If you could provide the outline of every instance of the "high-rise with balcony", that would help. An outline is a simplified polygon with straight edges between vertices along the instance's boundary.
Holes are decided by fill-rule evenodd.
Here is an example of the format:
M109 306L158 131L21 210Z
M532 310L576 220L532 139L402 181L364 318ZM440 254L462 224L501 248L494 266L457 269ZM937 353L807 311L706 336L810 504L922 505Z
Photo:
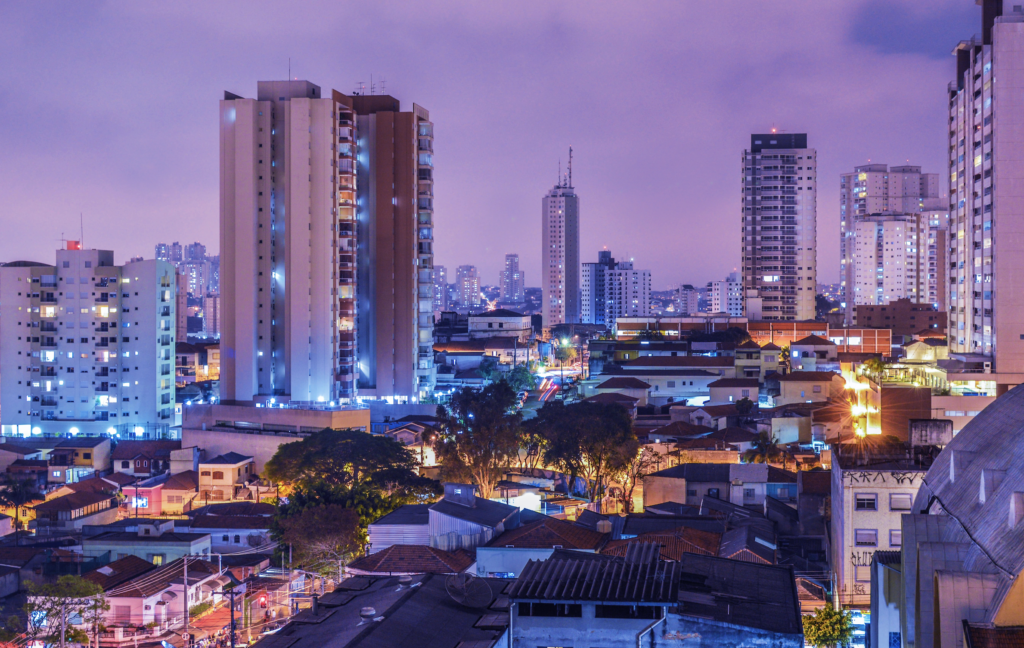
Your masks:
M729 274L725 280L709 282L708 287L708 297L710 304L710 313L725 313L734 317L740 317L743 313L743 295L742 282L738 271Z
M919 166L895 166L890 168L885 164L874 163L855 167L853 172L841 174L840 193L840 279L844 294L844 300L841 305L844 311L847 325L852 325L855 305L875 302L857 301L854 239L858 223L864 217L872 214L891 213L910 214L943 208L943 201L939 194L939 174L922 172ZM942 237L936 233L930 238Z
M770 133L751 135L751 147L743 153L742 281L744 294L744 313L749 317L759 315L766 320L807 320L815 317L816 271L816 188L817 174L816 151L807 147L807 134Z
M449 305L448 300L449 294L449 290L446 267L435 265L433 269L433 310L438 313L448 310Z
M222 399L244 402L278 397L300 402L347 401L359 395L401 401L418 399L433 390L434 372L430 350L432 334L432 125L424 108L401 112L398 100L386 95L347 95L334 91L323 97L320 87L306 81L258 82L256 100L226 93L221 105L221 195Z
M948 87L949 132L948 143L950 189L949 352L994 374L988 382L997 394L1024 380L1024 203L1024 97L1024 16L1018 3L986 0L982 4L982 35L956 45L956 78Z
M650 315L650 272L646 270L634 270L632 260L617 262L607 249L599 251L597 263L582 263L581 317L580 322L588 324L595 324L613 327L617 318L624 317L646 317Z
M18 261L0 267L0 402L0 424L4 435L115 435L121 438L158 438L169 433L174 421L175 401L174 350L176 330L175 271L173 264L162 260L136 261L115 267L111 250L82 249L73 240L56 253L56 265Z
M544 328L559 324L580 322L581 310L579 238L579 198L572 187L571 164L570 173L545 195L542 202L542 315Z
M500 275L500 300L504 303L515 304L525 302L525 280L523 271L519 267L519 254L506 254L504 266Z

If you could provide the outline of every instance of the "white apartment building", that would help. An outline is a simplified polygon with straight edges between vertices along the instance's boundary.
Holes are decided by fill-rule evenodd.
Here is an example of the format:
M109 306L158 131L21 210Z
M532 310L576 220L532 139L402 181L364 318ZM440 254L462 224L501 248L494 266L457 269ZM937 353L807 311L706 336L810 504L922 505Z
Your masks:
M433 276L433 310L438 313L448 310L448 287L446 267L435 265L432 272Z
M599 259L597 263L582 263L581 323L604 325L610 327L614 326L616 319L620 317L645 317L650 315L650 270L634 270L632 260L624 262L617 262L608 250L599 251Z
M676 295L676 299L677 313L681 315L691 315L699 313L699 291L693 286L689 284L681 284L677 290Z
M505 257L505 263L500 276L500 301L510 303L520 303L525 301L525 275L519 266L519 254L507 254Z
M751 135L751 147L743 153L742 258L742 276L744 295L744 315L769 320L806 320L815 318L816 270L816 190L817 174L816 151L807 147L807 134L771 133Z
M915 303L921 303L927 291L928 217L919 213L884 213L859 217L853 228L851 256L852 282L853 305L883 305L899 299L908 299Z
M336 91L321 94L321 88L307 81L259 81L256 100L226 93L221 105L221 273L223 361L221 383L223 399L247 402L278 397L300 402L350 401L358 395L402 401L415 400L432 391L435 373L432 360L433 283L432 222L432 125L426 110L414 104L411 111L400 112L399 101L387 95L345 95Z
M895 166L890 168L885 164L857 165L852 173L841 174L840 195L840 255L840 277L845 297L841 306L844 310L847 325L852 325L857 296L854 277L856 260L854 256L856 247L853 241L857 223L865 216L881 213L916 213L943 208L943 201L939 194L938 174L922 172L919 166Z
M1024 146L1024 67L1021 63L1024 46L1024 16L1019 3L1004 1L985 2L981 38L960 42L955 49L958 76L948 87L950 203L949 335L950 353L982 361L996 394L1024 381L1024 256L1020 242L1024 239L1024 196L1019 189L1024 181L1024 164L1020 152Z
M122 438L152 438L168 433L175 420L174 348L175 342L175 268L170 262L158 260L138 261L115 267L111 250L82 250L77 242L68 242L66 249L56 251L56 266L20 261L0 267L0 411L0 425L5 436L43 434L118 435Z
M842 606L866 609L870 605L872 557L877 550L900 550L902 543L902 515L911 511L912 503L931 463L929 457L922 461L914 455L908 460L906 451L888 456L872 456L869 451L850 451L845 455L833 449L831 511L832 529L831 564L835 573L838 601Z
M733 272L723 281L709 282L708 287L710 306L710 313L724 313L734 317L743 317L743 286L739 272Z
M566 179L558 183L542 200L542 315L544 328L559 324L580 322L581 312L579 239L579 198L572 187L571 169Z
M482 303L480 280L477 268L471 265L463 265L457 267L456 285L456 289L460 306L466 308L479 307Z

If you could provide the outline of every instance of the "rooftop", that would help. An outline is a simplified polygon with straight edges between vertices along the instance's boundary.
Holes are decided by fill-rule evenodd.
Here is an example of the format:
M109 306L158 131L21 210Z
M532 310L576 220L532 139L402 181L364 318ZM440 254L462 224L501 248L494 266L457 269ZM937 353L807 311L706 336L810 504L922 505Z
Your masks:
M396 544L374 553L356 559L349 563L346 568L365 573L382 574L449 574L463 572L474 562L474 558L468 552L461 550L454 552L445 551L428 546Z
M95 570L84 574L83 578L99 585L106 591L136 577L141 575L155 568L155 565L134 555L128 555Z
M649 389L651 385L637 378L628 376L613 377L597 385L596 389Z
M119 442L110 455L113 460L130 460L140 456L159 459L169 459L171 450L181 450L181 440L128 440Z
M525 315L511 310L501 308L476 314L470 314L469 318L516 318L529 317Z
M429 510L432 504L408 504L400 507L371 523L372 526L385 525L421 525L426 526L429 522Z
M544 549L560 547L569 549L596 550L605 544L608 538L605 534L579 526L567 521L551 518L547 518L506 531L492 540L487 546L499 548L507 547Z
M36 512L72 511L105 501L111 501L112 495L108 492L93 490L85 490L80 492L76 492L49 500L36 505L33 507Z
M778 380L784 382L824 382L833 380L835 378L841 378L840 374L832 372L810 371L796 371L787 374L778 376Z
M253 460L253 456L244 455L234 452L230 452L218 456L206 461L200 462L200 465L235 465L249 462Z
M816 335L810 335L799 340L792 342L790 346L825 346L827 345L836 346L834 343L826 339Z
M723 378L712 382L707 386L710 388L748 388L757 389L759 386L759 380L751 378Z
M584 401L594 403L614 403L621 404L626 407L633 407L640 399L632 397L625 394L604 392L584 399Z
M679 479L695 482L730 482L730 464L702 464L692 463L690 464L683 464L652 473L648 477L655 477Z
M730 356L645 356L623 363L623 368L640 367L686 367L690 368L699 367L732 367L735 363L735 358Z

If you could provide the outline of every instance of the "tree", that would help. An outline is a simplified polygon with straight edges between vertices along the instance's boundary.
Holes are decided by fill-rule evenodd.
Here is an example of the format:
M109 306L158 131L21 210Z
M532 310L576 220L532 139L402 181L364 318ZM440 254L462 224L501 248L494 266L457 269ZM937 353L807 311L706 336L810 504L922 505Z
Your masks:
M603 492L607 475L621 465L622 455L636 440L632 430L632 421L627 410L620 405L612 403L581 402L567 405L559 401L548 401L529 422L528 429L544 435L548 443L543 457L547 464L556 466L570 477L570 490L579 476L585 478L589 485L587 495L593 501Z
M481 497L489 498L501 476L501 469L507 466L519 452L522 415L516 408L516 393L506 381L491 384L478 391L466 387L454 392L447 406L438 405L439 432L435 439L435 454L442 467L442 475L449 480L471 479L476 485Z
M888 364L880 358L874 357L866 360L863 364L865 371L874 378L877 383L888 368Z
M511 371L505 374L504 378L516 392L532 390L536 388L536 377L530 370L526 364L518 364Z
M790 358L790 349L789 345L787 345L782 347L780 351L779 358L780 363L788 365Z
M754 408L754 402L748 398L744 397L736 402L737 413L742 417L748 416Z
M817 294L815 297L815 308L817 317L822 317L826 314L831 312L838 307L837 303L831 301L821 294Z
M387 485L394 490L415 496L430 488L429 480L419 477L416 472L418 461L414 453L397 441L384 435L372 435L362 431L347 429L338 430L326 429L299 440L281 446L265 466L264 473L270 480L289 487L310 490L322 484L331 487L355 488L366 486L377 488Z
M43 499L32 480L21 479L11 473L4 473L0 479L0 504L7 508L14 508L16 521L15 526L15 534L16 546L20 540L19 532L21 524L20 519L21 510L24 505L36 499Z
M491 356L487 356L482 359L480 364L477 369L478 373L487 380L494 382L502 378L502 375L497 358Z
M847 611L837 611L830 604L816 610L813 615L803 615L804 636L806 641L817 648L830 648L847 644L852 640L853 628L851 614Z
M32 637L45 643L65 646L66 642L79 643L90 643L90 631L94 637L103 630L102 624L104 613L110 608L103 595L103 588L97 584L77 576L62 576L54 583L38 585L30 581L24 582L29 594L25 607L29 623L28 632Z
M780 461L784 461L785 454L783 450L779 447L777 438L767 431L762 431L754 442L753 447L743 453L743 461L747 463L775 463Z
M633 495L636 485L645 476L658 470L662 455L649 446L640 446L639 442L627 444L623 449L620 462L615 468L615 477L622 486L621 500L624 510L628 513L633 512Z
M556 341L554 348L556 359L562 364L569 364L573 362L577 356L576 348L568 344L561 344Z
M329 504L305 509L298 514L281 521L282 539L292 547L295 561L307 570L340 580L342 564L358 553L362 545L360 517L355 508L350 508L340 504Z

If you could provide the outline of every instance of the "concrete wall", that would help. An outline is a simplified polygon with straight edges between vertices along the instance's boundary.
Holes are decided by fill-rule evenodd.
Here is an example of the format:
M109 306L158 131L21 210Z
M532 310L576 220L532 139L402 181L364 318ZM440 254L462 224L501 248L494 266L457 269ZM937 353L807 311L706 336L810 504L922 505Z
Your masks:
M254 458L257 473L261 473L265 464L276 452L281 445L301 440L299 436L280 434L270 434L250 433L233 430L220 429L214 430L202 430L183 428L182 433L183 442L189 445L195 445L204 449L207 457L211 458L221 454L243 451Z
M530 560L543 561L552 555L554 549L495 547L477 547L476 575L480 577L488 577L496 573L511 573L518 577Z

